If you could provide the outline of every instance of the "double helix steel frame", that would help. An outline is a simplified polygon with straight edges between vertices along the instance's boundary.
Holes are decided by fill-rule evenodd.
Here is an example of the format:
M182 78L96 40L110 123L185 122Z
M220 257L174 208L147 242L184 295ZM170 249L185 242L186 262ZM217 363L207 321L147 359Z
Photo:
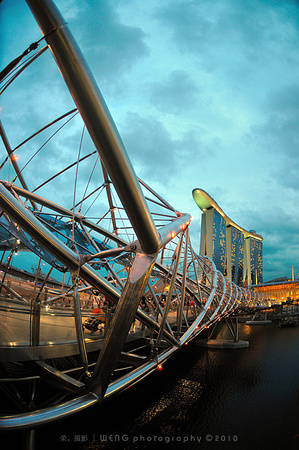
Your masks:
M41 379L56 389L61 395L45 406L29 404L19 412L4 414L0 417L0 429L7 430L33 429L40 425L63 418L102 401L143 379L211 324L227 317L241 305L257 304L259 300L255 294L232 283L219 272L209 258L197 255L192 249L189 237L190 215L178 212L148 186L137 178L120 137L101 94L67 25L52 0L26 0L43 34L94 144L102 163L108 194L113 184L133 231L134 240L127 240L82 216L30 191L23 180L21 187L6 181L0 181L0 206L5 217L66 268L72 276L72 307L76 340L75 345L80 364L70 372L60 370L48 361L51 357L64 357L63 352L55 354L54 346L44 344L41 335L42 308L50 306L59 296L42 301L39 295L30 303L30 341L26 347L0 348L0 362L15 361L30 369L30 374L12 378L0 377L0 388L17 402L12 393L20 383L28 382L34 385ZM84 282L87 289L103 293L117 305L109 323L106 316L105 335L91 343L87 340L82 327L82 311L80 281ZM106 249L99 249L92 254L81 252L62 238L42 220L39 207L47 208L54 216L73 221L89 242L93 242L92 232L114 244ZM148 206L144 190L154 198L154 202L165 209L169 218L168 223L158 226ZM89 353L96 350L96 341L99 345L97 358L92 364L89 360ZM125 347L134 339L141 343L142 350ZM10 158L12 153L2 127L1 134ZM10 294L24 306L25 301L10 287ZM116 272L121 256L125 268L121 276ZM106 277L93 265L95 261L110 274ZM151 300L151 309L140 303L141 299ZM112 216L114 212L111 196L107 195ZM133 329L138 323L139 332ZM2 276L2 284L8 289ZM34 386L30 398L34 398ZM71 347L64 345L65 352ZM32 207L25 205L28 200Z

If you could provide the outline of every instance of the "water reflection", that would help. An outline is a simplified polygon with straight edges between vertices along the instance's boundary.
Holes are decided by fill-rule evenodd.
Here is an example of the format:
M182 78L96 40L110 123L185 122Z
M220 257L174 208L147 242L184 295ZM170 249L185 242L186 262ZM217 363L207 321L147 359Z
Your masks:
M172 420L184 421L188 416L188 412L192 406L198 399L202 390L201 384L197 381L193 381L188 379L179 379L176 385L170 390L163 395L161 399L147 409L136 420L135 430L141 425L143 426L146 424L148 425L154 421L156 421L158 426L161 422L161 417L166 408L171 412L171 416Z
M55 449L143 449L152 448L191 449L248 450L252 448L278 450L289 449L294 431L299 383L299 329L279 329L276 324L251 327L241 324L240 329L240 339L250 339L250 348L231 350L208 350L191 344L165 365L163 371L156 373L119 397L74 418L48 428L37 435L41 443L46 432L47 439ZM76 436L86 436L85 442L74 440ZM69 442L61 442L61 435L68 437ZM221 333L224 339L227 332L223 329Z

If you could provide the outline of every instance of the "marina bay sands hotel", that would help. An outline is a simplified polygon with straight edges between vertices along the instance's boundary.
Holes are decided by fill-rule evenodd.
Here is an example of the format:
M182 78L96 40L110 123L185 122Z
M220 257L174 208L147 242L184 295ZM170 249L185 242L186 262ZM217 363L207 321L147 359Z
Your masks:
M192 193L194 199L196 203L203 212L202 216L200 248L200 254L208 256L215 264L217 269L221 272L237 285L242 286L254 285L263 283L263 257L262 244L263 238L253 230L247 231L235 223L227 216L213 199L203 189L194 189Z

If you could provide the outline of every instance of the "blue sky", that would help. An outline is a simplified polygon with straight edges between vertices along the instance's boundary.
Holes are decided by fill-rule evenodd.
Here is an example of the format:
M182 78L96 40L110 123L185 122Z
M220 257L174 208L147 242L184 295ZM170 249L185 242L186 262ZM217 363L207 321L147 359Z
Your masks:
M201 213L192 199L192 190L197 187L206 190L230 218L246 229L253 229L264 237L264 280L291 275L291 267L299 273L299 182L298 178L299 158L298 144L299 124L299 41L299 3L294 1L255 0L149 1L101 1L57 0L56 4L68 23L97 81L116 124L137 174L176 208L193 216L191 231L193 247L198 250ZM22 76L1 100L1 119L13 147L48 121L50 115L62 114L73 107L73 103L49 54L39 64L39 70ZM25 1L1 2L1 68L41 36ZM68 160L66 143L61 141L61 147L47 155L49 164L55 164L57 158ZM75 122L67 143L72 143L77 131ZM33 165L31 175L39 176Z

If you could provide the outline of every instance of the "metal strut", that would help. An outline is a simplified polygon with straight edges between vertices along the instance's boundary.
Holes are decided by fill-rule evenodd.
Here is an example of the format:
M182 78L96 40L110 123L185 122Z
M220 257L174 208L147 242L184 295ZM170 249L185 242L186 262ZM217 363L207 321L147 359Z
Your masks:
M46 40L80 113L98 152L106 168L134 229L143 251L149 254L155 253L160 248L160 238L153 221L134 171L118 132L100 91L77 45L60 13L51 0L26 0L43 34L47 35Z

